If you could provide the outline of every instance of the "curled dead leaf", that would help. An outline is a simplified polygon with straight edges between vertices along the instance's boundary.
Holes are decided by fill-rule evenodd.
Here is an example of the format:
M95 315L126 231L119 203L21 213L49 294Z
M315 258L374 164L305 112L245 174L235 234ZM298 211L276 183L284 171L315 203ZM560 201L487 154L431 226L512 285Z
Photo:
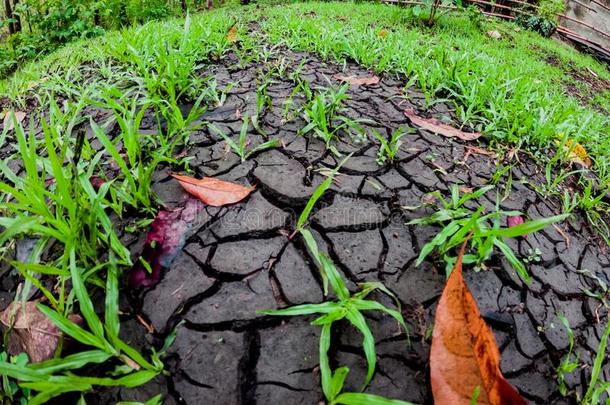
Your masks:
M470 141L478 139L482 134L478 132L465 132L443 123L436 119L432 118L428 119L418 116L413 109L408 109L404 111L404 113L414 125L429 131L448 137L456 137L465 141Z
M363 77L347 76L337 74L333 76L337 80L349 83L351 85L359 86L360 85L374 85L379 83L380 79L379 77L375 75L367 77Z
M208 177L201 179L197 179L187 176L180 175L171 173L171 176L178 180L180 184L187 192L196 197L204 203L213 206L221 206L236 203L247 197L254 189L254 187L249 187L239 184Z
M464 281L462 273L462 259L466 245L465 243L444 289L436 311L430 357L430 373L433 396L435 404L469 405L474 392L479 386L478 404L503 405L526 405L525 401L503 376L500 369L500 355L493 333L481 317L475 300Z
M15 126L12 117L12 111L7 111L2 115L3 121L3 127L8 131L9 131L13 130ZM17 123L22 123L26 117L26 113L21 111L15 111L14 114Z
M12 302L0 315L0 323L5 327L11 329L9 337L8 352L12 355L16 355L23 352L27 353L31 363L37 363L52 358L58 346L59 340L61 336L61 331L55 326L51 320L38 310L37 306L37 302L31 301L26 302ZM83 319L78 315L73 314L68 317L72 322L81 323Z

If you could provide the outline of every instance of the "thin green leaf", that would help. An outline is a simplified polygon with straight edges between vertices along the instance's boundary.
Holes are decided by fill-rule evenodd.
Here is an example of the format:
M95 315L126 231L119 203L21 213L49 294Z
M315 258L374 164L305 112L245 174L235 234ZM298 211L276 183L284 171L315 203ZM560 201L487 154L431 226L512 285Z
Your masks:
M325 303L313 304L304 304L291 307L283 309L275 310L258 310L257 313L268 315L281 316L286 316L307 315L320 313L324 314L329 313L338 309L342 307L334 302L323 302Z
M105 327L109 338L114 344L119 338L120 321L118 315L119 311L118 304L119 297L118 296L118 282L117 269L113 259L111 259L107 272L106 292L105 303Z
M505 237L514 237L523 236L540 230L551 224L562 221L570 216L569 214L563 214L545 218L543 218L531 221L526 222L522 224L511 227L498 229L490 231L490 233L496 236Z
M328 351L330 347L331 333L331 323L322 325L319 344L319 358L321 379L322 389L325 396L328 400L332 400L332 373L330 366L328 355Z
M53 310L41 304L37 305L38 310L44 314L63 332L80 342L87 345L96 347L102 350L107 350L106 344L95 336Z
M429 242L425 244L420 253L416 262L416 266L419 266L428 255L433 251L436 246L440 246L452 235L459 230L460 226L456 221L452 221L439 233Z
M76 369L80 368L89 363L102 363L110 358L113 355L101 350L93 350L89 351L85 351L70 355L60 359L53 359L38 363L30 364L30 368L46 375L50 375L59 371Z
M80 311L92 332L98 338L100 342L105 342L104 331L103 326L101 321L95 312L93 305L81 276L80 272L76 265L76 253L74 247L70 252L70 260L69 267L73 286L73 290L79 302Z
M333 404L354 405L417 405L410 402L399 400L389 399L376 395L372 394L358 393L342 393L334 400Z
M505 256L509 262L517 272L522 279L527 283L531 283L531 278L522 262L517 258L512 250L506 243L499 239L494 239L494 245L498 247L502 252Z
M330 395L330 400L334 399L338 394L342 391L345 380L349 372L349 368L344 366L336 369L332 377L330 385L331 385L330 390L331 388Z
M338 272L335 266L330 259L323 254L320 254L319 258L321 263L321 269L326 275L332 288L337 296L341 300L345 300L349 299L350 295L349 291L346 286L342 278Z
M362 344L368 366L365 381L361 389L364 390L371 380L374 374L376 362L375 345L375 341L366 321L360 312L355 309L350 309L346 315L351 324L359 330L363 336L363 340Z
M315 204L318 200L330 186L334 177L338 172L341 167L353 154L350 154L338 164L322 183L318 186L308 201L304 209L298 219L296 229L301 230L305 224Z

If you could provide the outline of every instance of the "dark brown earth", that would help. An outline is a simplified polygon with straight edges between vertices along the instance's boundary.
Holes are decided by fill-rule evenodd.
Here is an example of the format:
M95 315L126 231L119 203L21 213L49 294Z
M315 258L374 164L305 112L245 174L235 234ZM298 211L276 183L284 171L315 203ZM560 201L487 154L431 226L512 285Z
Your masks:
M319 328L309 324L311 317L281 318L260 315L255 311L324 300L318 271L299 236L289 241L297 217L318 184L325 178L316 169L335 167L340 159L328 152L321 141L296 134L305 124L301 118L283 123L283 104L295 85L276 77L268 89L274 107L261 120L268 135L281 138L286 147L260 153L242 164L218 136L201 129L192 135L187 154L192 157L191 166L197 176L211 176L257 187L245 202L222 208L208 208L188 236L187 245L156 287L132 295L123 305L123 335L137 346L158 345L174 327L183 321L166 363L171 374L136 390L120 390L91 395L89 403L112 403L119 400L146 400L160 392L167 395L167 404L318 404L322 399L317 366ZM414 262L423 245L439 231L432 227L405 226L405 222L431 212L423 209L405 210L400 207L420 205L425 194L437 190L446 194L452 183L473 189L488 184L496 168L495 158L468 147L481 145L458 142L421 130L406 136L396 163L380 167L375 160L379 146L372 141L336 144L339 151L355 153L341 168L337 183L318 202L310 225L321 249L328 252L354 290L358 281L381 281L400 298L410 329L410 344L390 318L373 314L368 318L377 341L378 368L368 392L418 403L432 403L428 377L428 359L435 307L445 282L444 264L430 259L417 268ZM566 378L570 388L582 395L588 381L593 357L608 318L600 300L587 296L582 290L601 291L594 279L579 271L586 270L608 283L610 259L584 221L576 219L526 237L506 241L525 259L529 249L541 249L541 263L528 267L534 281L526 286L502 257L494 255L483 272L465 271L465 276L485 319L492 326L502 353L502 371L531 403L575 403L574 396L561 398L554 371L568 350L568 336L556 314L565 314L574 332L581 368ZM452 122L450 107L442 102L425 109L423 93L408 88L408 99L401 98L403 82L386 76L376 85L350 88L347 115L375 122L367 127L388 135L398 127L410 125L402 111L414 107L420 114ZM237 136L242 123L240 116L255 109L258 66L236 67L231 57L201 73L214 75L221 87L237 81L223 106L209 110L202 118ZM502 208L523 211L531 220L559 213L559 204L541 199L527 183L543 181L537 166L523 155L512 171L512 186L508 198L501 203ZM366 365L358 332L343 323L333 331L332 364L350 366L346 390L358 390L364 377ZM309 54L284 53L293 68L305 61L302 76L314 88L339 84L332 76L340 72L361 77L372 74L351 63L343 67L321 61ZM153 189L168 206L177 206L186 197L166 167L158 171ZM495 192L491 192L472 204L495 207ZM135 256L140 253L142 238L130 242ZM1 284L10 289L10 273L4 273ZM252 131L248 138L258 144L263 139ZM150 334L142 324L149 323L155 330ZM382 296L375 296L389 306L393 303ZM607 365L603 377L610 378Z

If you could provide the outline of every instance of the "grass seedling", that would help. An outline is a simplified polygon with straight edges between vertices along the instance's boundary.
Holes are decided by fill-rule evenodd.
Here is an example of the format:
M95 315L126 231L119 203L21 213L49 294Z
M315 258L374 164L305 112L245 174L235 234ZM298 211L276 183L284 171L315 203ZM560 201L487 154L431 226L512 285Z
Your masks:
M278 310L258 311L263 314L276 316L321 315L311 323L321 327L321 332L319 349L321 378L322 388L325 396L330 404L341 404L382 403L383 398L372 395L360 393L341 393L344 381L349 371L348 367L340 367L333 372L331 368L328 353L331 343L331 329L333 323L345 319L357 329L363 336L363 350L368 363L367 372L362 390L369 384L374 374L376 362L375 340L361 311L381 311L393 317L406 332L406 325L400 311L400 304L396 297L380 283L374 282L362 283L358 292L351 294L341 276L330 259L318 250L317 245L310 231L306 229L299 230L310 252L317 262L324 279L328 280L332 290L339 300L325 302L318 304L306 304ZM395 300L398 310L389 309L378 302L365 299L369 294L376 290L383 291ZM409 404L402 401L391 402L401 404Z
M337 297L338 301L329 301L318 304L306 304L278 310L258 311L266 315L283 316L310 315L315 314L321 315L311 323L321 327L320 346L320 364L322 388L329 403L333 404L346 402L336 402L349 368L342 367L333 372L330 367L328 352L331 342L331 329L333 323L345 319L357 329L363 335L363 348L368 365L365 380L362 387L363 391L371 380L375 371L376 359L374 338L361 311L381 311L393 317L405 331L407 330L398 305L399 311L390 309L375 301L365 299L372 291L379 290L388 294L398 302L395 296L380 283L362 283L360 291L350 294L341 276L330 259L319 251L312 236L307 229L301 231L309 250L317 261L321 272L325 273L333 292Z
M259 152L273 148L277 148L281 146L281 142L280 139L273 139L265 142L251 149L247 149L248 145L247 136L250 120L247 114L244 114L243 119L243 123L240 131L238 143L234 141L214 124L208 124L208 127L216 133L221 136L234 153L240 157L242 164L251 156Z
M362 126L358 123L364 120L355 120L343 115L342 103L349 98L346 93L350 85L346 83L337 90L333 89L329 89L315 94L304 108L304 118L308 124L298 133L305 135L311 132L318 138L324 141L326 145L335 155L339 156L340 154L335 147L331 145L332 141L336 140L339 132L344 131L353 138L355 134L362 134Z
M451 196L447 201L439 192L431 193L441 204L441 208L430 216L410 221L407 225L436 225L442 227L441 231L430 241L424 245L417 260L416 265L420 265L430 253L436 249L446 263L446 272L448 276L457 258L452 254L452 250L463 243L471 232L472 234L471 245L474 252L464 255L463 261L468 264L474 264L480 269L491 256L495 246L499 249L519 275L524 281L529 282L530 277L523 263L502 239L522 236L540 230L549 225L567 218L567 215L561 215L529 221L513 227L502 228L500 224L502 219L508 216L522 215L520 212L499 210L499 201L497 201L495 212L483 215L486 206L482 205L474 212L464 207L465 203L481 196L493 188L493 186L484 187L478 190L461 196L457 184L451 187Z
M378 151L376 160L379 165L382 166L387 163L392 163L394 160L402 144L401 138L406 134L412 132L401 128L397 128L392 134L389 140L384 137L377 130L372 130L372 133L376 139L380 141L380 146Z
M600 342L597 348L593 366L591 370L591 375L588 388L583 398L579 403L583 405L596 405L601 403L600 397L604 394L610 394L610 382L604 381L600 379L602 365L607 355L606 350L607 345L610 334L610 324L608 324L600 340Z
M607 221L607 218L610 214L610 204L604 201L608 193L609 189L598 191L598 195L595 195L593 180L588 179L581 181L582 188L581 186L582 191L578 199L578 208L583 212L589 223L603 238L610 246L610 226Z
M556 370L557 374L557 379L561 395L566 396L568 393L568 388L565 383L565 375L571 373L578 368L579 364L578 355L573 355L573 350L575 341L573 332L566 317L560 314L556 314L566 329L568 335L569 345L568 352Z
M206 79L205 85L202 90L204 95L204 98L208 104L216 108L223 106L226 100L227 96L230 91L235 85L234 83L229 83L223 90L219 90L217 82L215 77L210 77Z
M23 162L24 172L19 176L11 170L5 161L0 163L0 170L7 182L0 183L2 196L0 224L3 228L0 245L3 249L19 237L37 238L37 242L27 262L11 262L25 279L24 287L16 298L17 303L25 300L32 286L37 288L46 299L47 305L38 304L38 310L48 317L62 332L85 347L83 351L34 364L12 361L6 358L0 360L0 374L17 381L22 391L29 390L37 393L27 403L35 405L67 392L91 390L94 385L134 387L146 383L164 369L158 353L153 353L149 360L119 338L118 275L120 267L131 265L130 253L121 243L110 218L110 211L122 215L121 205L108 201L114 182L108 180L96 190L89 180L99 165L103 152L93 153L87 145L84 131L77 131L76 139L58 123L71 121L52 105L49 122L42 120L42 139L37 140L33 133L26 134L20 124L14 127L18 150L16 158ZM125 134L124 143L125 157L119 155L118 150L105 134L101 136L125 172L131 158L134 163L141 164L141 151L132 120L119 115L119 126ZM75 374L79 369L84 373L90 365L110 361L123 363L110 375L93 377ZM97 287L105 292L103 321L95 312L91 295ZM84 326L74 323L69 316L76 306L84 320ZM41 263L42 252L55 252ZM49 289L43 278L51 278L53 289ZM94 132L103 130L93 124Z
M255 130L261 135L268 137L264 130L260 126L260 120L264 115L267 110L273 110L273 105L271 97L267 93L267 88L271 83L270 79L267 76L262 79L262 84L257 87L256 102L256 112L251 118L252 123Z
M82 327L68 319L64 314L39 303L37 308L50 319L63 333L84 345L89 349L61 358L57 358L34 364L15 364L5 361L0 363L0 374L16 379L22 389L27 389L38 392L28 403L34 405L45 403L50 399L64 393L77 391L84 392L90 390L94 385L105 386L120 386L133 387L147 383L164 369L158 353L153 353L150 362L134 349L119 338L120 321L118 315L118 273L116 264L112 261L106 266L99 266L92 271L79 268L76 263L77 256L75 247L69 251L69 270L72 289L70 296L77 300L87 328ZM104 323L95 313L92 301L85 284L87 278L95 276L104 267L107 271ZM77 375L72 372L91 364L106 362L112 358L116 358L124 363L123 367L117 369L118 378L104 377L90 377Z
M363 335L363 349L367 362L367 371L362 390L366 388L371 380L375 371L376 359L374 338L362 312L367 311L381 311L393 317L406 333L407 328L400 311L400 303L394 294L381 283L377 282L367 282L359 285L360 289L357 293L350 293L342 277L331 260L319 250L311 232L304 227L311 211L317 201L329 187L340 166L340 164L315 191L297 221L297 230L302 236L309 251L319 267L324 283L325 296L328 294L328 283L338 300L314 304L299 305L284 309L257 311L263 314L276 316L321 315L311 323L321 327L321 332L319 348L319 357L322 389L329 404L344 404L348 405L367 404L384 404L409 405L407 402L395 400L391 401L375 395L360 393L342 393L343 386L349 370L346 366L340 367L333 372L328 355L331 343L331 331L333 323L345 319ZM379 302L365 299L369 294L377 290L390 296L395 302L398 310L389 309Z

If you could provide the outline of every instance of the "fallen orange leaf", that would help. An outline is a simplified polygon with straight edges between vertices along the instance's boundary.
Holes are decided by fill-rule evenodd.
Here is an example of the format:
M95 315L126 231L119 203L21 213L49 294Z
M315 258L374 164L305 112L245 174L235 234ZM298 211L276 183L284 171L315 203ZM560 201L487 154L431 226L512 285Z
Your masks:
M382 37L386 37L388 32L386 29L382 29L378 32L378 36L384 38Z
M456 137L465 141L471 141L479 138L482 134L478 132L464 132L460 130L443 123L438 120L433 118L429 119L423 118L417 115L413 109L408 109L404 111L404 113L414 125L438 134L448 137Z
M373 85L379 83L380 80L378 76L374 75L369 77L360 77L339 75L335 75L334 78L341 81L349 83L349 84L358 86L361 85Z
M525 401L518 393L504 378L500 369L500 355L493 333L481 317L475 300L465 283L462 274L462 259L465 249L464 245L441 296L436 312L430 356L430 373L432 390L435 404L469 405L475 391L479 386L478 404L503 405L526 405Z
M208 177L199 180L188 176L184 176L175 174L170 175L178 180L180 184L186 191L206 204L213 206L221 206L238 202L248 196L254 189L254 187L247 187L242 185Z
M228 41L233 43L237 42L237 29L235 25L229 29L229 30L226 37Z

